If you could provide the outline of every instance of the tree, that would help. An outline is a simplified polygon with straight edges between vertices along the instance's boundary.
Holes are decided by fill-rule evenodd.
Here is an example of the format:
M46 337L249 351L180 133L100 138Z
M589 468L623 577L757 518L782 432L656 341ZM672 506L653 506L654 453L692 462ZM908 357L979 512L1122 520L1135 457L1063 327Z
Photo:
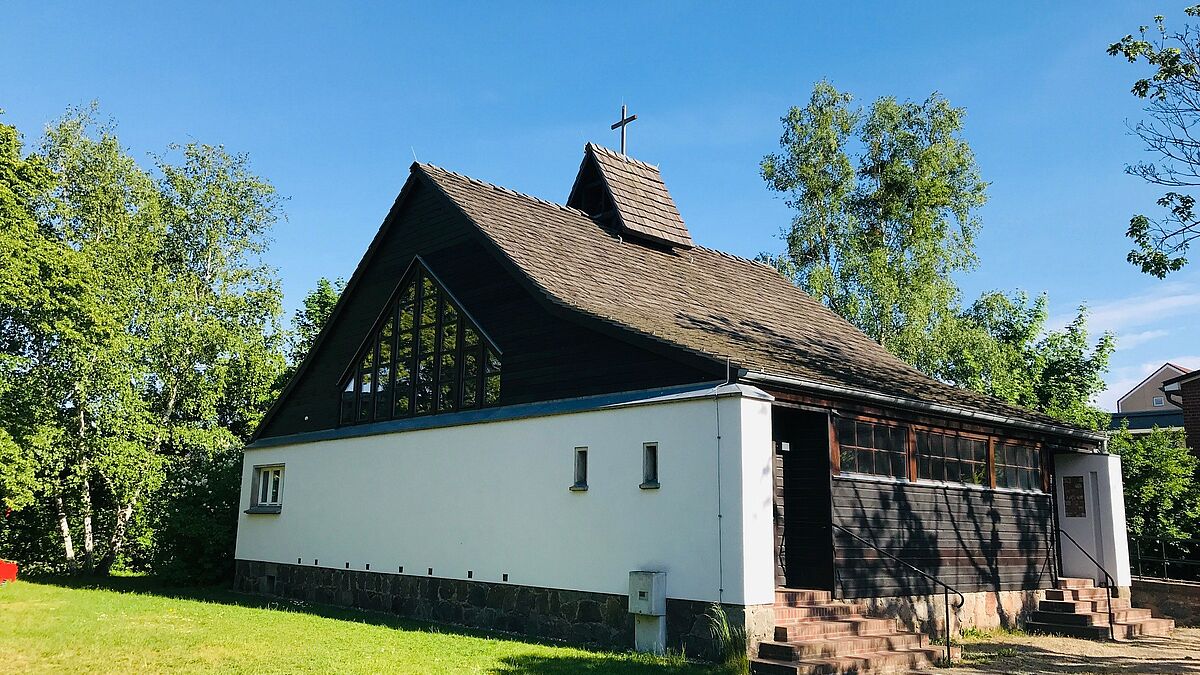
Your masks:
M318 335L332 314L333 310L345 287L345 280L340 278L333 281L321 276L317 282L316 287L305 296L301 307L295 313L292 323L293 331L289 346L289 362L294 369L307 355L313 346Z
M1126 426L1110 439L1109 450L1121 456L1128 529L1135 537L1141 539L1182 539L1197 535L1200 530L1200 485L1197 480L1197 459L1186 447L1182 430L1166 430L1155 427L1150 434L1134 437Z
M242 446L274 396L284 366L280 290L275 271L260 260L280 211L280 201L269 183L250 172L247 158L204 144L171 147L178 157L159 157L152 172L141 168L121 147L111 124L98 122L95 107L73 110L49 128L40 153L22 159L13 131L0 136L6 143L0 165L0 208L6 209L3 236L16 253L0 266L0 348L0 456L17 446L24 463L0 470L0 489L8 506L21 509L13 529L40 534L22 536L21 550L53 566L48 551L29 544L48 540L42 533L57 532L59 568L81 566L104 573L126 559L179 568L190 552L232 550L232 534L216 538L205 526L232 532L236 518L236 479ZM74 549L81 536L83 556L78 560ZM0 545L14 545L6 530Z
M975 211L986 202L986 185L981 179L970 148L960 136L964 113L936 93L920 104L887 97L877 100L866 114L849 107L851 97L823 81L816 85L807 108L793 108L783 119L782 153L764 157L760 171L772 190L785 193L797 214L786 234L787 249L780 257L765 257L807 291L897 355L928 373L940 363L947 323L953 321L958 290L950 275L974 267L974 236L979 226ZM852 148L849 142L855 134L858 145Z
M1139 266L1143 272L1162 278L1186 265L1188 248L1200 235L1200 216L1196 212L1195 196L1188 191L1200 185L1200 141L1192 132L1200 117L1200 30L1186 22L1180 30L1172 32L1166 28L1164 16L1154 17L1154 27L1140 26L1137 36L1127 35L1108 47L1108 55L1125 57L1130 63L1143 62L1154 70L1150 75L1136 80L1131 91L1137 98L1146 100L1146 118L1131 126L1131 131L1143 141L1147 150L1156 159L1127 165L1126 172L1169 190L1156 202L1166 212L1157 219L1141 214L1132 216L1126 233L1136 246L1127 255L1128 262ZM1187 17L1200 17L1200 5L1184 8Z
M1108 427L1110 415L1094 406L1091 400L1107 387L1103 378L1115 346L1113 335L1104 332L1093 346L1087 330L1087 309L1080 306L1074 319L1060 330L1047 329L1047 296L1043 294L1032 300L1022 292L1010 297L997 291L984 294L961 314L957 338L953 340L942 375L949 382L992 395L1011 403L1040 411L1073 425L1094 430L1102 430Z
M760 255L805 290L902 359L928 375L1045 412L1066 422L1096 429L1107 426L1107 415L1090 404L1102 387L1113 339L1106 333L1093 347L1087 333L1084 307L1064 330L1046 331L1046 298L988 293L964 310L954 275L971 270L977 262L973 241L981 225L976 213L986 200L986 189L968 144L962 137L964 112L935 93L920 104L883 97L865 113L851 107L852 97L824 81L817 84L805 108L793 107L783 119L782 152L764 157L760 170L770 189L783 193L796 214L785 234L786 248L781 255Z

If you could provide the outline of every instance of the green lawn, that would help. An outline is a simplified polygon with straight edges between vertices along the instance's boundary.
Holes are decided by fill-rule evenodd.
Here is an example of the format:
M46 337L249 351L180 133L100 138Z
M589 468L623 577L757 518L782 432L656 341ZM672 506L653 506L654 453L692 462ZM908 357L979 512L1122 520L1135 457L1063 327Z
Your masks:
M0 588L0 668L5 672L157 672L172 671L241 673L301 672L500 673L596 673L686 675L715 672L710 667L637 655L596 652L449 627L395 619L388 616L285 601L274 602L217 589L168 589L146 578L120 577L89 585L73 581L19 581Z

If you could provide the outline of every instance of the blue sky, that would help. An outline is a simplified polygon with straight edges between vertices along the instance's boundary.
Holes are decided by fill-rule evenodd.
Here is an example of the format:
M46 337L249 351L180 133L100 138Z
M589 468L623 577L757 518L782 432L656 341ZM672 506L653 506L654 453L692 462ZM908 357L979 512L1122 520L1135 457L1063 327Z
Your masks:
M935 89L968 111L965 134L990 185L978 247L983 264L960 281L968 298L990 289L1048 291L1055 322L1065 322L1080 302L1094 309L1093 326L1119 335L1104 406L1166 359L1200 368L1200 262L1165 282L1146 277L1126 263L1124 229L1131 213L1150 209L1156 191L1121 172L1125 163L1141 158L1141 147L1124 129L1140 108L1127 91L1140 69L1104 55L1106 45L1160 13L1179 18L1184 3L754 3L482 3L150 3L26 3L8 4L0 34L0 108L31 140L69 105L95 100L119 123L123 143L138 156L190 138L249 153L255 168L290 198L269 259L281 270L289 313L319 276L348 276L403 183L413 157L555 201L564 201L587 140L616 145L610 125L624 101L639 118L630 128L630 154L659 166L697 242L745 256L781 247L777 236L790 214L758 177L758 160L777 147L780 115L806 100L813 82L826 77L865 104L882 94L921 100Z

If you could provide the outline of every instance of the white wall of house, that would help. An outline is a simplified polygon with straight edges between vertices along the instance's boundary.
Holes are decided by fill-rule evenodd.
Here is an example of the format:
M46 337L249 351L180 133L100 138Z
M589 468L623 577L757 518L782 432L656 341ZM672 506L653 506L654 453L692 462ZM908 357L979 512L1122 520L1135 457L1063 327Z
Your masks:
M311 565L355 569L424 575L433 567L433 576L484 581L500 581L505 573L513 584L625 594L630 570L666 570L668 598L762 605L774 601L770 405L768 396L749 387L722 387L722 396L701 395L566 414L253 449L245 453L241 507L249 508L253 467L278 463L285 465L281 514L241 514L236 553L240 559ZM658 442L660 489L642 490L643 443ZM589 448L588 491L572 492L575 447Z
M1099 586L1107 582L1097 566L1098 562L1112 576L1117 586L1130 586L1131 578L1120 457L1112 454L1063 453L1055 455L1056 487L1060 527L1078 543L1078 547L1065 537L1060 543L1064 576L1093 578ZM1066 484L1082 485L1083 511L1078 510L1078 498L1066 494ZM1081 546L1097 562L1093 562L1081 550Z

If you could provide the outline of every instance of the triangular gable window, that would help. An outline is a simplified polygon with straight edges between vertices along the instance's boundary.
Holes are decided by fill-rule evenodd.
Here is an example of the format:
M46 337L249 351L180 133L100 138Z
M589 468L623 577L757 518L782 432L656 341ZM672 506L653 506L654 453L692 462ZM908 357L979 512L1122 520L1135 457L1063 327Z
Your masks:
M492 406L499 404L501 363L500 352L418 258L409 270L371 336L354 361L355 366L342 384L340 422L345 425Z

